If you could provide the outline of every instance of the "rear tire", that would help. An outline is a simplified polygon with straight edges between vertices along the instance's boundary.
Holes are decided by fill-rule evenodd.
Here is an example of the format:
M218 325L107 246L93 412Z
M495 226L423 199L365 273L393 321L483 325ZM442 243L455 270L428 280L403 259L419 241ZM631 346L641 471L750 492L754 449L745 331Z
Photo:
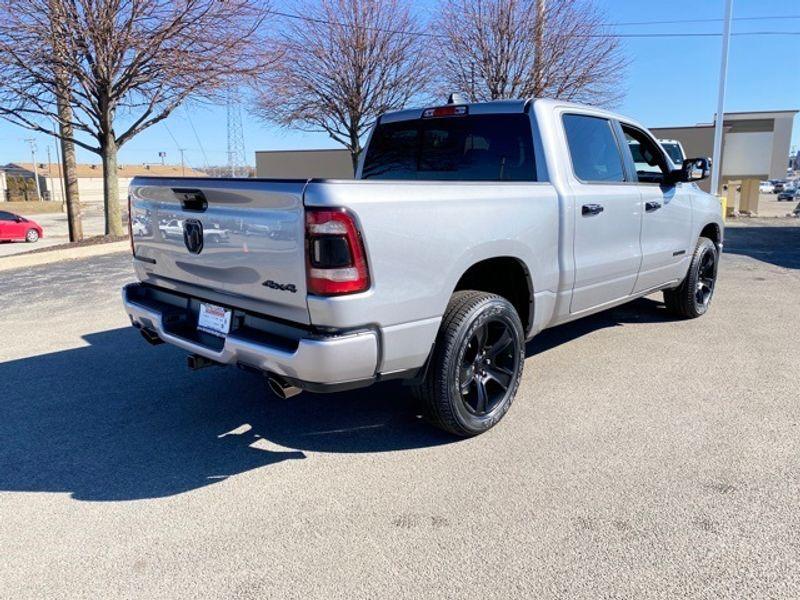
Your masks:
M718 266L718 252L714 243L709 238L699 237L687 275L679 287L663 291L665 304L668 310L678 317L687 319L700 317L707 312L714 293Z
M509 409L519 386L524 362L524 332L519 316L510 302L500 296L478 291L469 290L456 292L452 297L444 314L426 376L422 383L414 388L415 396L423 403L427 418L435 425L455 435L472 436L485 432L499 422Z
M37 230L33 229L29 229L26 234L25 238L26 242L30 243L34 243L38 241L39 239L39 234Z

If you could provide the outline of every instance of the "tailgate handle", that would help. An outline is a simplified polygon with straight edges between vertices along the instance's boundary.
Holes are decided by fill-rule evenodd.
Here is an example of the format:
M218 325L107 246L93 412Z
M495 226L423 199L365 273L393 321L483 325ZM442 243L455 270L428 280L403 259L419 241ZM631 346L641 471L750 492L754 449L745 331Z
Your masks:
M173 188L172 191L181 203L182 209L188 211L203 212L207 209L208 203L202 191L203 190L195 189Z

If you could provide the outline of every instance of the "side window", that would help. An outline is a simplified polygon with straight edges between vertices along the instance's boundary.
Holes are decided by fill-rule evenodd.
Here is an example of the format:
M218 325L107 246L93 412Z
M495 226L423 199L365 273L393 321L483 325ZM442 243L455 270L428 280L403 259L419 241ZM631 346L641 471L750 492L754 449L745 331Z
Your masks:
M607 119L593 116L573 114L566 114L563 118L563 122L568 144L575 176L585 182L621 182L625 181L622 159L611 124Z
M644 183L662 183L668 170L665 158L662 152L654 142L642 131L623 123L621 125L625 138L627 147L635 166L638 181Z
M15 216L11 213L4 211L0 211L0 221L11 221L15 220Z

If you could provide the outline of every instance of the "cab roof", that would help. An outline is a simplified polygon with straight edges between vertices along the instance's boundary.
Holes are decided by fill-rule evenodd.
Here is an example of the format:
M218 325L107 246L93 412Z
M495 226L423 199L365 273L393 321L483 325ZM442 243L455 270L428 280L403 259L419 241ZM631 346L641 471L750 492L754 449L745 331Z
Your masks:
M385 113L379 118L379 123L386 123L417 119L421 118L424 110L431 108L438 108L448 106L466 106L470 115L485 114L523 113L535 104L537 107L541 106L546 109L567 108L582 112L589 112L595 115L611 119L620 120L638 127L645 128L635 120L623 115L597 107L551 98L500 100L472 103L458 103L450 105L444 102L440 104L432 104L420 107Z

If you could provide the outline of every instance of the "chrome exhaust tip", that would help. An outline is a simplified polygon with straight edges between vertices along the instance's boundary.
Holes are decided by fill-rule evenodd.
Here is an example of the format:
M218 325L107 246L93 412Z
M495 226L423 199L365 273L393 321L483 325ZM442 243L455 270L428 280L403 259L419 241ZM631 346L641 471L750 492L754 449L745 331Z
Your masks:
M268 384L272 392L281 399L287 399L297 395L303 391L303 389L292 385L282 378L272 375L268 376Z

